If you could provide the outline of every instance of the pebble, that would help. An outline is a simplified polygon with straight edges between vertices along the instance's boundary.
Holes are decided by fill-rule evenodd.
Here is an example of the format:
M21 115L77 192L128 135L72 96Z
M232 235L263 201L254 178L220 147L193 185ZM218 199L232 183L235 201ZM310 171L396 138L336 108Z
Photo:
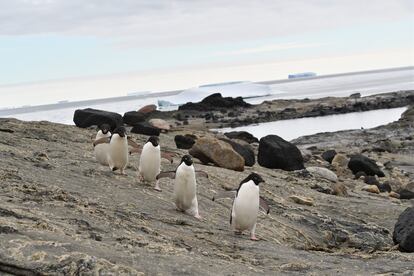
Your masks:
M311 198L298 196L296 195L291 195L293 196L289 196L289 200L290 199L295 202L295 203L304 205L313 206L314 204L314 200Z
M375 185L364 185L366 186L362 187L362 190L365 191L372 193L374 193L379 194L380 192L379 188Z

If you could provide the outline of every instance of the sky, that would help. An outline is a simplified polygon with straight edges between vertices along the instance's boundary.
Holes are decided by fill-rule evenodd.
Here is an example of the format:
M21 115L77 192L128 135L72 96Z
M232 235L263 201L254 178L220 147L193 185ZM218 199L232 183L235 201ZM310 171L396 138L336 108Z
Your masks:
M21 98L27 99L30 104L48 103L64 99L74 100L117 96L136 91L161 91L187 88L209 83L244 80L256 81L286 78L291 73L309 71L324 74L414 65L414 0L378 0L374 1L352 0L297 0L285 1L263 0L240 0L236 1L216 0L203 1L173 0L87 0L0 0L0 106L18 106Z

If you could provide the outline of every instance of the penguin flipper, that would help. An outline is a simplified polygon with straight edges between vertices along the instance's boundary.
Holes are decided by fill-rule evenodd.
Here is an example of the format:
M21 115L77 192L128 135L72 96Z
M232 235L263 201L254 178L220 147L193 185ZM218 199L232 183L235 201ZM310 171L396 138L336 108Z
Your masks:
M206 173L208 172L202 171L197 171L195 173L197 178L198 177L202 177L209 178L208 174Z
M264 211L265 211L266 214L269 214L270 210L270 208L266 200L261 196L259 196L259 207Z
M158 180L162 178L168 177L172 179L174 179L176 174L175 171L165 171L167 172L163 172L159 173L156 177L156 180Z
M229 198L234 198L236 194L236 191L224 191L222 192L221 192L215 195L212 199L212 201L215 201L216 199Z
M110 138L108 137L105 137L98 139L93 142L93 145L94 147L99 144L108 143L110 142Z

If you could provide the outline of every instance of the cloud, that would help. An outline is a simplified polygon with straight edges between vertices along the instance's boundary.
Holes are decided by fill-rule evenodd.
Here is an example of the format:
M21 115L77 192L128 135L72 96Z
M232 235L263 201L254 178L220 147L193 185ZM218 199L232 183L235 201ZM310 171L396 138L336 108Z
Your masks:
M303 48L307 48L318 47L326 44L316 43L287 43L283 44L274 44L261 46L250 48L245 48L236 50L228 51L222 51L211 54L214 56L232 56L237 55L252 54L270 52L285 50Z
M321 0L308 1L304 0L288 1L260 0L255 1L245 0L234 1L226 0L195 1L179 0L87 0L0 0L0 35L34 35L45 34L100 37L114 39L120 44L136 47L154 46L163 47L167 45L183 45L194 43L199 44L284 36L370 22L387 21L412 16L414 8L411 0L380 0L373 2L354 0L339 0L335 1Z

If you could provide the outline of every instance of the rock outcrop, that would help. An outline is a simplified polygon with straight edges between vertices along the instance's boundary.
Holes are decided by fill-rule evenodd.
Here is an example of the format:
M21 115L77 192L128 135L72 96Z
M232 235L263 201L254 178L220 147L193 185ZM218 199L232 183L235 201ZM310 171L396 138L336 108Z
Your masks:
M180 106L178 110L189 110L206 111L219 110L223 110L240 107L247 107L252 106L247 103L240 97L233 98L231 97L224 97L219 93L215 93L204 98L201 102L195 103L190 102Z

